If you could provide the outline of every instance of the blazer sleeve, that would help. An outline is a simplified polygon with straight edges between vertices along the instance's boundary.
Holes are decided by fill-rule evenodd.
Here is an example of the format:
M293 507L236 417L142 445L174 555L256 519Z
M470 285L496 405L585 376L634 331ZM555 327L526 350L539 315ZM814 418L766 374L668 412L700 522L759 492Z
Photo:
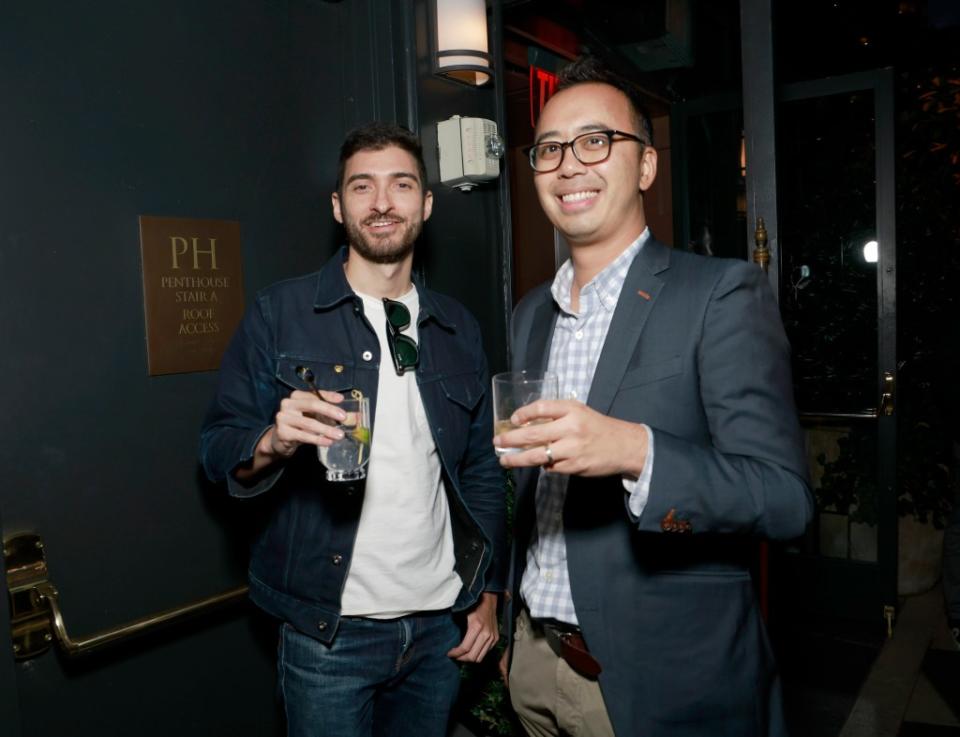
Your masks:
M751 263L733 262L720 273L706 304L697 356L700 402L707 420L711 442L692 441L653 427L656 450L648 502L637 523L642 531L661 532L661 521L671 513L674 518L688 521L692 533L738 533L773 539L789 539L802 535L815 509L809 486L803 438L794 403L788 344L776 304L763 273Z

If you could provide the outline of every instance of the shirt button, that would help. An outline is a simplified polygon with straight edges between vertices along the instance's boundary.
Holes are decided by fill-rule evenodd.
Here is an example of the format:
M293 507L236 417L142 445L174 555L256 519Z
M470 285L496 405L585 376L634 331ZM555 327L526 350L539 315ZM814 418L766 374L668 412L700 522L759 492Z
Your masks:
M578 394L576 390L571 390L570 393L570 398L574 399L578 399Z
M338 566L342 563L343 557L339 554L334 554L331 559L333 564Z
M578 330L577 332L576 330L575 336L577 340L581 340L583 337L583 332L582 330Z
M545 581L550 582L552 582L554 577L552 573L548 571L546 571L543 576Z
M366 361L371 361L373 357L373 353L371 351L367 350L362 353L362 359Z

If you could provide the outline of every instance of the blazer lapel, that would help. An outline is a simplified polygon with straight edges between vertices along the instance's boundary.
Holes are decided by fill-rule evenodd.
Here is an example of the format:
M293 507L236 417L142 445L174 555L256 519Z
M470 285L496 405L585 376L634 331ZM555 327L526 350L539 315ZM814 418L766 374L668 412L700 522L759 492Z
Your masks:
M534 371L543 371L547 369L551 341L557 317L557 310L551 295L549 291L545 293L546 298L535 309L529 336L526 345L526 350L521 368Z
M657 275L669 267L670 248L650 238L643 247L631 266L623 286L595 372L587 402L588 406L604 414L608 413L650 312L665 281Z
M515 370L545 371L548 366L550 347L558 312L550 291L545 290L542 302L534 308L529 331L522 356L517 356L520 360ZM533 491L535 487L535 480L540 470L539 468L520 468L515 470L515 475L517 494L517 510L518 518L533 515Z

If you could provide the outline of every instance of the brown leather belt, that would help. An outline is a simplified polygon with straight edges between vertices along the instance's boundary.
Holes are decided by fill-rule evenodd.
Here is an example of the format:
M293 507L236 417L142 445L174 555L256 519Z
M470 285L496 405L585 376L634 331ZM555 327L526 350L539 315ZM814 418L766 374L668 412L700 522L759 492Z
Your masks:
M535 619L531 617L531 622L534 629L543 635L551 649L557 656L561 658L577 673L588 678L595 679L602 671L601 664L590 654L579 627L549 620Z

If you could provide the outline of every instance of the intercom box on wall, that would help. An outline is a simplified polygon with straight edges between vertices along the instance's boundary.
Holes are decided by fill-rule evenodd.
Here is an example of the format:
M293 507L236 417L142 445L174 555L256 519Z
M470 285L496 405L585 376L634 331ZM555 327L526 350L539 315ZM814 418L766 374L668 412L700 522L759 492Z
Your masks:
M455 116L437 124L437 136L439 155L440 180L443 184L463 190L468 191L479 182L495 179L499 174L499 158L502 154L502 144L498 136L496 122L487 119L470 117Z

